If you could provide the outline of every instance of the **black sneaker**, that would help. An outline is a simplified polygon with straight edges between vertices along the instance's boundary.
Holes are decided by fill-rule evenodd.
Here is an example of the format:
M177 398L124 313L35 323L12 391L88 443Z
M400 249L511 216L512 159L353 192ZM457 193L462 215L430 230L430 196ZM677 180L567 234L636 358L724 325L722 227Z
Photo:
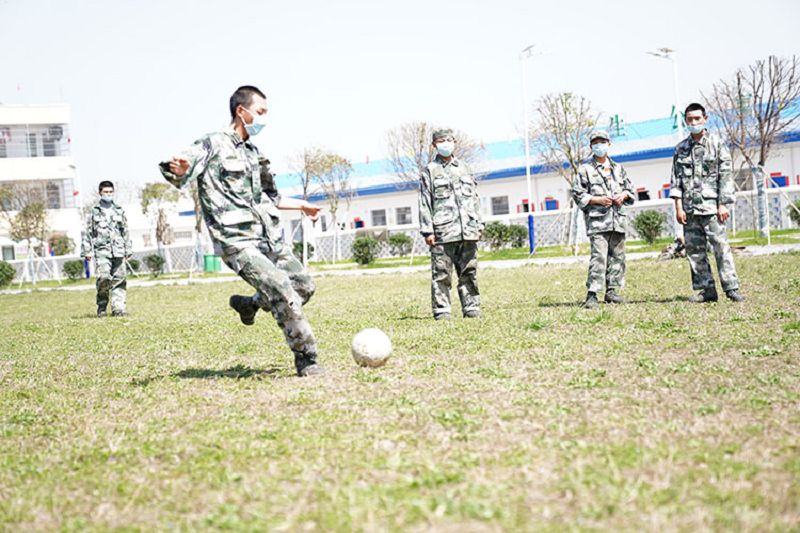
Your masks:
M99 318L103 318L107 316L107 313L106 308L102 308L98 307L97 313L97 317Z
M128 316L128 313L124 311L112 311L112 317L124 317Z
M705 289L696 295L689 298L689 301L693 303L709 303L718 301L718 295L715 287L711 287Z
M434 319L438 321L448 321L452 320L452 315L449 313L441 313L443 314L434 315Z
M626 303L625 299L621 296L613 289L609 289L606 293L604 298L604 302L610 304L622 304Z
M240 295L232 295L229 300L229 306L239 313L241 322L245 325L253 325L258 308L258 305L254 302L252 297Z
M598 307L599 303L596 296L596 293L592 292L588 292L585 300L582 307L586 309L594 309Z
M732 301L737 302L741 302L745 301L745 297L741 294L739 293L738 289L731 289L733 290L726 291L726 296Z
M480 310L472 310L464 313L464 317L467 318L481 318L482 314Z

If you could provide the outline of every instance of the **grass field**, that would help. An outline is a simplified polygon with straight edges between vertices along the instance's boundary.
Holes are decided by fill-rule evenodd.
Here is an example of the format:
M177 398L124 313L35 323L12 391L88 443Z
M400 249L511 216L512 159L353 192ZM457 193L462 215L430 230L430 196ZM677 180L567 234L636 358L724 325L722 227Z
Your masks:
M635 303L586 311L575 307L584 294L585 265L481 271L484 318L443 323L430 320L428 274L319 279L318 293L307 307L329 375L320 379L293 378L291 359L273 319L260 313L255 327L243 327L226 305L230 293L248 291L241 281L200 286L142 288L129 291L129 319L95 319L92 292L55 292L0 297L0 531L214 530L355 531L645 530L654 531L800 531L800 254L736 259L747 303L688 304L689 274L686 261L630 263L626 296ZM370 371L355 367L348 350L351 335L366 326L379 326L392 336L396 354L385 368Z

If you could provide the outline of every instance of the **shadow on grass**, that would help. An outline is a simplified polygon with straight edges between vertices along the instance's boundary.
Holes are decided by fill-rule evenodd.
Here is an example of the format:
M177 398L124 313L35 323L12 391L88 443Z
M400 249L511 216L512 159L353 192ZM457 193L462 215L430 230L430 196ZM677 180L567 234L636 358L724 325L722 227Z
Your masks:
M676 296L665 298L647 298L632 300L626 300L625 304L607 304L603 301L602 296L597 296L601 306L608 305L626 305L650 303L665 303L688 302L690 297L686 296ZM578 301L554 302L544 301L539 303L537 307L552 308L558 308L562 307L566 308L575 307L579 307L583 304L583 300Z
M156 376L148 378L133 380L132 384L136 386L146 386L155 381L167 378L168 377L186 379L217 379L221 378L238 379L249 379L253 378L257 379L263 377L272 376L280 372L280 368L275 367L264 369L250 368L252 367L241 365L238 365L221 370L215 369L191 368L185 369L178 372L167 375Z

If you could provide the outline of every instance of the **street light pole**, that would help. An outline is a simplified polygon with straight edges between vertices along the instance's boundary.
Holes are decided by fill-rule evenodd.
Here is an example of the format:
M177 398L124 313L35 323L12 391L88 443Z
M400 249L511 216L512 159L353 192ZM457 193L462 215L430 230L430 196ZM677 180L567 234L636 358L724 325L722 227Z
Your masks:
M525 163L526 179L528 202L528 230L529 252L532 255L535 251L535 230L533 210L534 210L538 196L538 190L532 195L531 176L530 167L529 124L527 94L527 59L533 56L535 45L530 45L520 52L520 58L522 77L522 93L524 129L524 139Z
M683 121L680 115L680 100L678 76L677 54L675 50L666 47L662 47L654 51L646 52L650 55L671 61L673 73L674 106L676 115L676 119L678 131L678 135L681 140L684 136Z

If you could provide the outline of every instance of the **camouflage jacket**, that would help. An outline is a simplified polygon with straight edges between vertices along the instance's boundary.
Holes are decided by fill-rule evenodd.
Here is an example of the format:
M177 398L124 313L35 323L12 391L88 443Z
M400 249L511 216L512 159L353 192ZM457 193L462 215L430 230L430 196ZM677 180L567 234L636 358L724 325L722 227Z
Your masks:
M592 235L604 232L626 233L628 224L626 206L633 205L636 194L623 166L608 158L610 165L610 169L605 169L593 156L590 161L583 163L573 181L571 192L575 202L584 213L587 234ZM589 202L593 196L616 196L627 191L628 197L620 207L610 206L590 205Z
M269 161L262 157L255 145L242 139L233 129L204 135L180 155L189 161L189 169L184 176L179 177L170 172L168 161L160 163L159 167L164 178L177 187L183 187L192 180L197 180L199 198L205 222L218 252L229 254L266 241L274 248L282 245L282 233L280 225L280 212L277 207L280 197L269 169Z
M132 248L126 216L123 209L114 203L107 207L103 207L101 203L97 203L92 208L86 219L82 237L81 256L108 257L120 258L132 255Z
M437 244L462 241L478 241L484 227L480 212L480 203L477 190L477 183L468 166L454 158L448 162L437 156L422 172L420 183L419 208L420 229L423 236L435 235Z
M717 137L707 131L700 141L695 141L690 135L676 146L673 158L670 195L671 198L682 198L683 208L686 212L698 215L712 215L717 213L718 205L733 204L735 190L732 175L732 163L729 148Z

